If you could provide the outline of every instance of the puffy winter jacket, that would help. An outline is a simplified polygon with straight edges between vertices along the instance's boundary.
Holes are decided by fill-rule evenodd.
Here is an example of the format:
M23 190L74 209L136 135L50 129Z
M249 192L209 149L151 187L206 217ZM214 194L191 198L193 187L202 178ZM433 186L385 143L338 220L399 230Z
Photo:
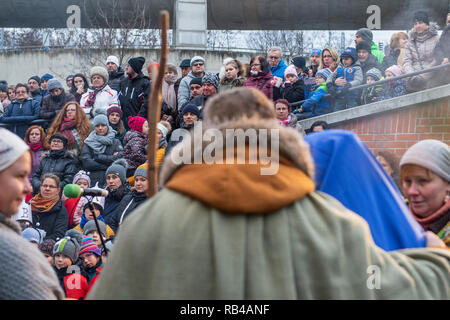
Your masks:
M283 92L282 91L283 98L292 103L301 101L305 99L305 91L304 80L302 79L298 79L295 83L291 84L292 83L286 83Z
M301 108L303 112L302 115L313 117L325 114L330 113L332 110L329 98L322 98L328 93L326 83L324 82L315 89L307 98L307 100L303 103Z
M124 76L125 72L121 66L119 66L117 71L116 71L109 73L109 77L108 84L111 89L116 91L119 92L120 90L120 85L121 81L125 78Z
M20 101L16 99L11 102L8 106L3 114L0 119L1 122L7 124L8 129L16 134L23 139L25 136L26 131L30 125L31 122L39 118L41 109L39 102L29 97L23 101Z
M48 239L52 239L56 241L64 237L65 234L68 229L68 216L66 208L63 205L61 200L55 204L55 205L50 211L46 212L42 212L32 211L33 223L33 227L41 229L47 232L44 240Z
M79 161L76 152L72 150L67 150L63 149L58 151L50 150L43 153L41 157L41 161L38 168L35 173L32 179L32 183L34 194L38 194L41 183L40 179L42 175L48 173L52 173L58 176L60 180L61 184L61 188L64 188L66 184L71 184L74 176L78 171L80 167Z
M56 116L63 108L66 103L70 101L76 101L75 97L71 93L67 93L63 90L60 96L58 101L55 101L51 95L44 97L42 101L42 105L40 113L40 117L51 122Z
M93 109L99 109L103 110L103 111L106 116L106 110L110 107L119 106L118 94L117 91L113 90L107 85L96 95ZM86 93L82 95L80 102L80 106L82 107L89 118L92 118L92 108L87 106L87 102L90 94L91 94L95 91L93 89L89 89Z
M133 130L127 132L123 141L124 149L123 156L127 161L129 169L136 169L140 165L144 163L147 159L146 153L147 139L147 135Z
M147 198L145 193L138 193L135 189L131 192L124 196L116 209L112 218L111 219L111 227L116 234L118 229L125 219L132 211L145 202Z
M249 87L257 89L261 91L271 100L273 100L273 95L274 87L272 83L273 76L270 70L267 74L260 72L255 76L251 76L246 80L244 85L245 87Z
M138 116L147 117L147 112L148 98L151 90L150 85L150 79L141 73L136 77L131 80L128 76L123 78L120 84L119 98L121 107L123 112L123 118L125 127L128 129L128 116L133 116L131 117Z

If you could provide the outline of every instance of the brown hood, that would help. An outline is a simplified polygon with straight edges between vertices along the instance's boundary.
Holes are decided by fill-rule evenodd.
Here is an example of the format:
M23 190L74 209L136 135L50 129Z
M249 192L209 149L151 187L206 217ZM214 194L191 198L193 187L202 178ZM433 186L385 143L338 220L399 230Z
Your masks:
M314 191L313 174L313 164L308 145L303 140L300 134L294 129L281 127L276 120L246 119L236 122L223 123L218 129L225 135L225 128L257 129L279 129L280 143L278 158L274 154L272 160L279 162L278 171L272 175L261 175L261 169L269 167L259 161L255 164L221 164L197 164L177 165L172 160L171 154L166 158L160 174L160 184L163 186L186 195L200 201L209 206L228 213L243 214L249 213L258 214L266 214L276 211L301 199L310 192ZM171 153L178 152L187 146L189 140L185 139L174 148ZM192 163L195 156L193 140L192 138L191 147ZM204 143L201 153L210 142ZM248 158L249 147L247 144L246 149ZM235 148L235 160L237 156L237 148ZM224 155L226 149L224 140Z

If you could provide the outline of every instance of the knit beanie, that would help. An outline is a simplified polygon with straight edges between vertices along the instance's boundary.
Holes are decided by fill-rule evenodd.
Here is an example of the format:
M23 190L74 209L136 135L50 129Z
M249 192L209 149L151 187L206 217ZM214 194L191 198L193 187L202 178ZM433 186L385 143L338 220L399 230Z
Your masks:
M316 55L320 56L322 52L322 50L320 49L313 49L310 55L310 57L314 55Z
M94 206L94 209L97 209L100 213L100 215L103 215L104 209L104 204L105 198L103 197L94 197L91 201ZM86 209L90 208L89 202L86 202L83 208L83 213Z
M24 198L20 206L19 207L18 212L11 218L15 220L16 221L27 221L31 224L33 223L32 214L31 205L25 201L25 199Z
M34 80L40 85L41 81L41 78L38 76L36 75L31 77L27 80L29 80L33 79Z
M121 158L122 159L118 159L112 163L110 167L106 170L105 175L106 176L109 174L115 174L119 176L122 183L123 184L127 183L126 182L126 178L127 162L125 159Z
M217 90L219 87L219 81L216 75L212 73L207 73L203 76L202 81L202 86L204 83L208 83L212 84Z
M83 237L82 233L74 229L69 229L66 233L62 239L55 243L53 250L53 256L59 253L65 255L71 259L72 263L74 263L77 261L80 249L82 243Z
M63 134L58 132L56 133L50 137L49 142L51 145L52 140L57 139L61 140L63 143L64 149L67 146L68 140L66 136Z
M55 89L63 89L61 82L55 79L50 79L47 84L47 89L49 92Z
M189 86L191 86L193 84L197 84L201 86L202 84L202 78L200 77L196 77L194 78L190 81Z
M97 245L95 243L91 237L84 237L81 247L81 249L79 252L80 257L82 253L90 252L94 253L98 256L101 257L101 251Z
M8 85L7 81L3 80L1 80L0 83L0 91L3 92L8 92Z
M326 80L328 79L328 78L331 74L332 73L330 69L329 68L325 68L325 69L320 70L316 73L316 77L319 76Z
M364 39L364 41L367 41L371 43L373 40L373 34L371 30L367 28L363 28L359 30L358 30L356 34L357 35Z
M186 59L182 60L182 61L179 66L180 68L187 67L191 67L190 61L192 60L190 59Z
M139 116L133 117L129 116L128 119L128 124L131 130L137 131L141 133L143 132L143 124L148 120L144 118Z
M72 183L75 184L76 184L79 179L83 179L87 180L89 187L91 184L91 180L89 174L85 171L83 170L81 170L76 174L75 175Z
M368 76L372 77L375 81L379 81L382 77L382 75L381 71L376 68L371 68L373 69L368 70L366 74L366 78Z
M190 112L194 114L198 117L200 117L200 111L197 106L191 103L187 103L183 108L182 113L183 117L187 112Z
M147 71L149 75L150 74L152 67L152 66L156 66L156 67L159 71L160 66L159 63L153 62L154 63L150 63L147 67Z
M145 59L144 57L135 57L137 58L133 58L129 59L128 64L128 65L132 67L133 70L137 73L141 73L143 65L144 65L146 60Z
M140 165L136 170L134 174L135 179L138 176L142 176L146 178L148 177L148 163L143 163L145 164Z
M297 74L298 75L294 65L291 65L287 67L284 74L285 78L288 75L295 75L297 78Z
M423 11L417 11L419 12L415 12L414 17L414 23L418 21L420 22L424 22L425 24L429 25L430 23L429 17L427 12Z
M205 64L205 59L203 57L199 56L196 56L192 58L190 62L190 66L192 67L194 63L199 62L201 62Z
M109 75L107 69L103 68L105 67L97 66L95 66L91 68L90 73L90 78L92 81L92 77L95 75L98 75L102 77L103 78L105 83L107 83L109 79Z
M94 127L101 124L108 126L109 124L108 117L106 115L102 114L97 114L99 115L96 115L93 121L93 123Z
M388 68L387 68L385 72L389 71L395 76L399 76L403 74L403 69L401 67L397 65L394 65L392 66Z
M366 41L362 41L360 42L356 45L356 49L357 51L360 50L364 50L369 52L370 54L371 52L371 43Z
M347 47L341 54L342 55L340 57L342 62L342 58L347 57L351 57L353 59L353 63L354 63L358 60L357 51L355 48L351 47Z
M165 139L167 135L169 130L167 130L169 129L162 124L160 123L157 124L157 129L160 130L163 135L163 136Z
M83 233L85 236L89 233L93 231L98 231L94 220L91 220L85 224L83 229ZM97 220L98 224L99 224L100 232L102 233L103 237L106 237L107 235L107 228L106 224L102 221L101 220Z
M409 164L420 166L429 170L436 174L448 182L450 182L450 148L447 144L437 140L422 140L408 149L401 159L400 163L400 167Z
M46 232L42 230L35 228L29 227L31 228L27 228L22 231L22 237L29 241L30 242L34 242L38 244L39 245L42 243L43 239L45 236Z
M53 254L54 244L55 246L56 241L52 239L46 239L41 242L38 247L41 252L49 255L52 256Z
M28 146L20 137L8 130L0 127L0 172L6 169L10 166L28 150L30 150Z
M295 57L294 59L293 57L292 63L294 66L302 70L304 70L306 66L306 59L302 57Z
M119 59L115 56L112 55L108 57L105 63L106 64L108 64L110 62L114 63L116 66L120 66L119 61Z
M110 114L114 112L115 112L119 113L121 119L123 116L123 112L121 108L117 106L112 106L107 109L107 115L109 119Z
M41 77L41 81L46 80L48 81L49 80L54 78L53 75L47 73L45 74Z

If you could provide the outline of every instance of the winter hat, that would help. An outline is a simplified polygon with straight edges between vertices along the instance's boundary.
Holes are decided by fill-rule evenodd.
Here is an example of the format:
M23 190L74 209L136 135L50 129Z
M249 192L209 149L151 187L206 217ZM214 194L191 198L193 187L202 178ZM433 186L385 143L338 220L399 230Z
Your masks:
M147 68L147 71L150 75L151 70L153 65L156 66L156 67L159 71L160 65L158 63L154 62L152 63L150 63Z
M50 79L47 84L47 89L48 91L52 91L54 89L63 89L61 82L55 79Z
M371 43L373 40L373 34L371 30L367 28L363 28L359 30L358 30L356 34L357 35L364 39L366 41L367 41Z
M193 84L197 84L201 86L202 84L202 78L200 77L196 77L194 78L190 81L189 86L191 86Z
M21 157L23 153L29 149L28 145L19 137L10 131L4 128L0 128L0 172L4 170L14 163L17 159Z
M190 61L192 60L190 59L184 59L179 66L181 68L187 67L191 67Z
M29 241L30 242L34 242L38 244L39 245L42 243L43 239L45 236L45 231L35 228L27 228L22 231L22 237Z
M126 178L127 162L125 159L121 158L113 162L110 167L106 170L105 175L106 176L109 174L115 174L119 176L122 183L123 184L127 183L126 182Z
M172 72L176 75L178 75L178 72L176 66L173 64L168 63L167 66L167 71Z
M202 81L202 86L204 83L208 83L212 84L217 90L219 87L219 83L218 79L216 75L212 73L207 73L203 76Z
M84 179L88 181L88 185L90 186L91 184L91 180L89 175L86 171L82 170L81 170L74 176L72 184L76 184L79 179Z
M121 108L117 106L112 106L107 109L107 115L109 119L110 114L114 112L120 113L119 114L122 119L123 115L123 112Z
M47 73L45 74L41 77L41 81L47 80L47 81L54 78L53 75Z
M143 163L145 164L140 165L136 170L134 174L135 179L138 176L142 176L146 178L148 177L148 163Z
M106 115L102 114L97 114L99 115L96 115L93 121L93 123L94 127L101 124L108 126L109 124L108 117Z
M331 74L332 73L330 69L329 68L325 68L325 69L320 70L316 73L316 77L319 76L326 80L328 79L328 78Z
M182 112L182 116L183 116L188 112L190 112L194 114L198 117L200 117L200 111L197 106L191 103L187 103L183 108Z
M143 126L147 119L139 116L133 117L129 116L128 119L128 124L131 130L137 131L141 133L143 132Z
M93 199L91 200L94 206L94 209L96 209L100 211L100 215L103 215L104 209L104 204L105 198L103 197L93 197ZM83 212L88 208L90 207L89 204L90 203L86 203L83 208Z
M68 256L71 260L74 264L78 258L83 239L82 233L74 229L69 229L66 233L62 239L55 243L53 250L53 256L59 253Z
M343 57L351 57L353 59L353 63L355 63L358 59L357 53L356 49L351 47L347 47L341 54L341 62Z
M294 66L302 70L304 70L306 66L306 59L302 57L295 57L294 59L293 57L292 63Z
M16 221L27 221L31 224L33 223L32 214L31 205L25 201L25 199L24 198L20 206L19 207L18 211L12 218Z
M108 57L105 63L106 64L108 64L110 62L114 63L116 66L120 66L119 61L119 59L115 56L112 55Z
M167 135L169 130L167 130L169 129L162 124L160 123L157 124L157 129L159 129L163 135L164 139Z
M312 55L316 55L320 56L322 52L322 50L320 49L313 49L310 55L310 58Z
M71 74L66 77L66 82L68 79L72 79L75 77L73 76L75 75Z
M104 253L105 249L108 253L109 252L111 251L114 244L113 244L112 240L108 240L105 242L105 246L102 246L101 248L101 252Z
M102 77L104 79L105 83L107 83L109 79L109 75L107 69L103 68L105 67L97 66L95 66L91 68L90 73L90 78L92 81L92 77L95 75L98 75Z
M194 63L199 62L201 62L205 64L205 59L203 57L199 56L196 56L192 58L190 62L190 66L192 67Z
M392 66L388 68L387 68L385 72L389 71L395 76L399 76L403 74L403 69L401 67L397 65L394 65Z
M401 159L400 163L400 167L409 164L421 166L433 172L448 182L450 182L450 148L447 144L437 140L422 140L408 149Z
M31 77L27 80L29 80L33 79L34 80L40 85L41 81L41 78L38 76L36 75Z
M363 41L359 42L356 46L356 50L358 51L359 50L364 50L369 52L370 54L371 52L371 44L369 42L365 41Z
M415 12L414 17L414 23L418 21L420 22L424 22L425 24L429 25L430 23L429 17L427 12L423 11L417 11L419 12Z
M8 85L7 81L3 80L1 81L0 82L0 91L4 92L8 92Z
M101 255L101 251L97 245L95 243L91 237L84 237L84 238L81 245L81 250L79 251L79 255L84 254L82 253L90 252L94 253L98 256L100 257Z
M97 228L94 220L91 220L85 224L83 229L83 233L85 236L89 233L93 231L97 231ZM103 221L99 220L97 220L101 232L104 238L105 237L107 236L107 229L106 225Z
M66 137L66 136L61 133L58 132L56 133L50 137L49 142L51 145L52 140L56 139L60 139L63 143L63 145L65 148L68 142L67 138Z
M38 247L41 252L49 255L52 256L53 254L54 244L55 246L56 241L52 239L46 239L41 242Z
M132 67L133 70L137 73L141 73L143 65L144 65L146 60L145 59L144 57L135 57L137 58L133 58L129 59L128 64L128 65Z
M366 74L366 78L368 76L372 77L375 81L379 81L382 77L382 75L381 71L376 68L371 68L373 69L368 70Z
M290 74L293 75L297 76L297 72L294 65L291 65L287 67L284 74L285 77Z

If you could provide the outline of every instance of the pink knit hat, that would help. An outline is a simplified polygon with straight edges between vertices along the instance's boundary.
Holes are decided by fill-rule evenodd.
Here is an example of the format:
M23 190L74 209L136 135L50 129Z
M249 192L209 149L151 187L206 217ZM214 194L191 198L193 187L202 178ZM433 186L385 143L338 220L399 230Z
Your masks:
M390 71L394 76L399 76L403 74L404 73L402 67L401 67L397 65L394 65L390 67L384 72Z
M139 116L133 117L129 116L128 119L129 119L128 124L131 130L137 131L141 133L143 132L143 124L148 120L144 118Z
M296 70L294 65L291 65L287 67L284 74L285 76L285 77L290 74L292 74L296 76L298 76L298 74Z

